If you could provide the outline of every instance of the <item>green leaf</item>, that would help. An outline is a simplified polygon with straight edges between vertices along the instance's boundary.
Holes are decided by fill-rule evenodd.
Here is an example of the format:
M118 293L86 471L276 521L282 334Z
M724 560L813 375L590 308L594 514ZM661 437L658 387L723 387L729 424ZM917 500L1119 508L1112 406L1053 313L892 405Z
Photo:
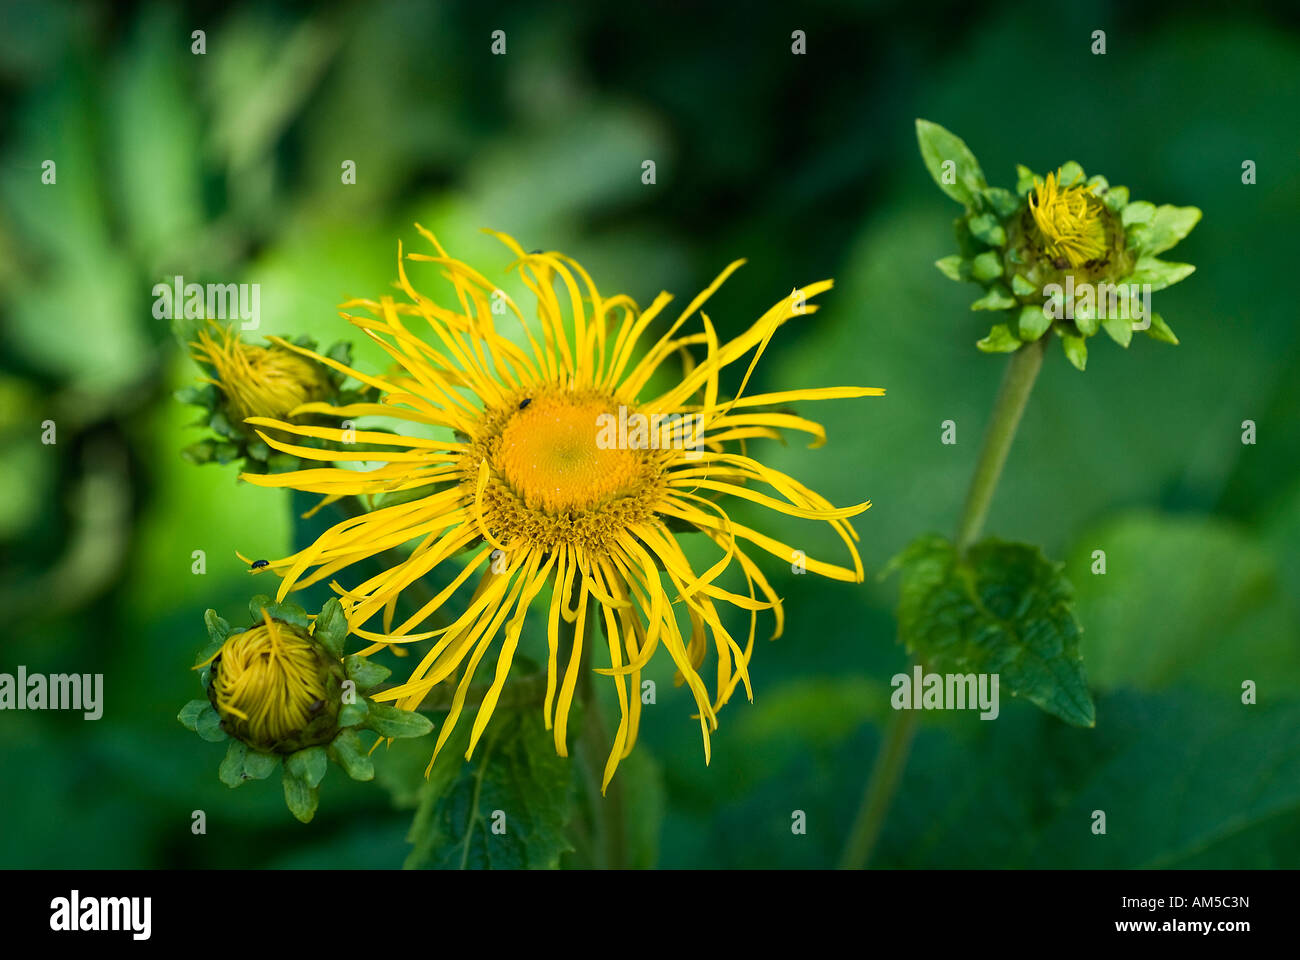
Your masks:
M329 598L322 607L314 622L313 637L335 657L341 658L348 633L347 621L337 598Z
M471 724L461 723L440 754L423 789L409 838L414 847L405 865L447 869L545 869L558 867L560 856L572 848L566 829L574 812L576 762L556 756L552 732L546 730L538 710L513 711L497 710L470 763L463 760Z
M352 779L360 781L371 781L374 777L374 767L355 730L345 729L340 732L329 746L329 755Z
M1171 248L1188 235L1202 217L1202 211L1195 207L1178 207L1170 205L1161 205L1155 209L1151 219L1131 233L1131 243L1144 253L1154 255Z
M933 535L919 538L889 565L903 570L898 613L900 636L909 651L917 652L927 670L940 673L998 673L1002 690L1024 698L1073 725L1092 726L1096 720L1079 650L1080 627L1072 611L1072 588L1062 575L1062 565L1048 561L1037 547L989 539L972 546L962 558L946 539Z
M1101 722L1093 731L1067 727L1032 711L1011 710L994 723L967 724L960 731L921 730L897 795L910 800L893 808L880 843L877 867L962 867L1111 869L1293 867L1299 862L1300 790L1300 701L1244 706L1236 697L1173 689L1161 694L1122 691L1098 699ZM1092 833L1096 810L1106 812L1106 835Z
M201 738L209 742L220 742L225 740L229 737L221 726L221 719L214 707L205 701L206 709L199 712L197 716L195 730Z
M1020 339L1027 342L1036 340L1043 335L1051 325L1051 320L1040 305L1030 305L1022 308L1017 317L1018 334Z
M976 343L977 348L983 352L990 353L1006 353L1013 352L1021 347L1021 341L1012 334L1007 324L998 324L992 327L988 335Z
M971 278L971 262L958 254L954 254L935 261L935 266L946 276L955 281L963 281Z
M1099 332L1101 323L1095 306L1076 305L1072 318L1075 325L1084 337L1090 337Z
M1065 354L1071 364L1081 371L1085 370L1087 359L1087 347L1084 339L1067 333L1062 333L1061 337Z
M322 746L311 746L297 751L289 755L286 761L286 769L289 774L305 783L312 788L318 787L328 767L328 758L326 749Z
M1195 271L1194 265L1161 261L1155 257L1148 255L1140 257L1131 274L1123 279L1119 283L1140 284L1150 284L1153 292L1164 289L1180 281Z
M359 690L366 691L381 683L391 675L391 669L381 664L375 663L367 658L354 654L344 658L344 664L347 677L354 681Z
M989 289L985 296L971 303L971 310L1001 310L1008 309L1017 305L1017 301L1012 297L1005 287L998 285Z
M369 714L366 725L383 737L396 738L425 736L433 729L432 721L422 713L404 710L386 704L370 703Z
M295 818L304 823L311 822L319 804L319 790L291 773L286 762L282 777L286 805Z
M977 207L977 197L987 186L984 175L977 160L964 141L941 126L919 118L916 122L917 136L921 154L926 166L935 182L948 196L970 208ZM948 184L945 179L953 181Z
M220 781L229 787L234 788L240 786L244 781L244 769L247 750L246 745L238 740L232 740L225 757L220 765L218 773Z
M188 702L179 712L177 718L186 729L196 732L198 718L205 710L211 708L209 701L196 699Z

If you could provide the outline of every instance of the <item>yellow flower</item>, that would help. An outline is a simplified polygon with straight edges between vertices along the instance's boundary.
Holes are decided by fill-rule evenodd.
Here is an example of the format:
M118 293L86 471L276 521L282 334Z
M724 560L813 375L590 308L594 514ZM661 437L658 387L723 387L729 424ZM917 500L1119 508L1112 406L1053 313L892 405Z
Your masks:
M322 370L317 364L278 344L266 347L244 343L233 328L226 328L211 322L210 328L199 329L198 342L189 344L195 349L194 360L213 368L215 376L203 380L216 386L223 392L230 420L239 427L248 416L283 418L301 404L324 398L328 392L328 384Z
M274 620L264 612L264 623L230 636L215 655L211 672L211 700L229 734L264 751L289 751L315 743L326 742L334 732L332 716L337 706L327 692L329 676L333 666L316 645L287 624Z
M448 256L433 236L420 228L438 253L406 258L435 263L454 288L453 307L443 306L411 287L399 252L399 284L409 300L352 301L370 316L347 315L401 366L397 375L375 377L281 342L374 388L381 401L336 407L311 402L296 411L352 418L375 414L410 422L410 435L355 430L349 456L263 438L276 449L311 460L382 463L367 473L333 467L246 478L251 483L338 496L405 492L403 500L340 523L303 551L269 564L282 577L279 598L395 546L415 542L409 558L376 576L339 590L352 631L374 645L435 641L404 682L373 697L415 710L432 687L460 673L448 717L436 742L435 759L460 717L471 681L499 637L493 680L476 713L466 757L471 755L499 699L531 604L549 586L544 613L549 649L544 715L560 755L567 755L567 721L593 619L602 620L609 665L598 669L614 683L622 717L604 773L605 786L634 744L640 719L640 674L656 650L664 647L696 701L707 761L717 712L741 683L751 697L748 672L758 611L773 611L776 637L784 625L782 604L749 552L754 548L832 579L861 583L864 573L848 518L867 510L869 502L838 509L801 483L745 454L744 441L795 429L823 443L823 427L793 414L760 409L794 401L883 395L877 388L827 387L745 395L750 376L773 334L788 320L817 308L804 302L833 286L819 281L780 301L739 337L721 344L708 316L700 313L698 332L683 327L742 261L733 263L675 319L647 351L637 347L672 298L663 292L642 312L628 296L603 297L581 265L560 253L525 253L512 238L498 233L538 304L540 341L516 304L469 265ZM733 519L718 501L728 496L829 525L847 546L851 568L819 561ZM394 604L405 587L465 549L469 559L448 586L394 628ZM683 528L700 532L720 551L716 563L697 573L675 537ZM418 631L462 583L481 574L475 597L440 629ZM253 424L307 437L344 440L343 431L254 418ZM753 352L735 398L721 396L720 373ZM686 372L660 391L649 387L665 360L681 355ZM504 304L519 322L519 337L511 341L496 327L492 303ZM723 623L727 605L750 612L747 637L736 638ZM711 696L698 671L711 645L716 657L716 687ZM725 589L719 578L738 565L745 592ZM383 629L366 627L382 611Z
M1029 197L1028 206L1043 240L1046 253L1054 259L1065 259L1073 269L1103 256L1108 247L1105 222L1105 205L1093 192L1090 187L1076 186L1061 188L1057 176L1050 172L1043 183L1037 184Z

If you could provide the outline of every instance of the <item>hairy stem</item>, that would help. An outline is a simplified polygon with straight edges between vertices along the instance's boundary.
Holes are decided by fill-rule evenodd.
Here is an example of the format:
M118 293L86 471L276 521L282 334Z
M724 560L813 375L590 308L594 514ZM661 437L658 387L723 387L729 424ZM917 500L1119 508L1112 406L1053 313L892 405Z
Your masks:
M955 546L963 554L981 533L1009 451L1043 360L1046 337L1026 344L1011 356L997 397L958 525ZM917 710L902 710L893 718L882 743L841 861L843 869L860 869L867 866L905 768L918 721Z
M911 742L917 726L918 710L901 710L892 719L878 754L853 827L843 853L841 863L841 869L860 869L866 866L883 825L909 754Z
M963 553L980 535L1006 460L1032 389L1041 368L1046 340L1045 336L1023 346L1012 355L999 391L962 512L955 543L958 551Z

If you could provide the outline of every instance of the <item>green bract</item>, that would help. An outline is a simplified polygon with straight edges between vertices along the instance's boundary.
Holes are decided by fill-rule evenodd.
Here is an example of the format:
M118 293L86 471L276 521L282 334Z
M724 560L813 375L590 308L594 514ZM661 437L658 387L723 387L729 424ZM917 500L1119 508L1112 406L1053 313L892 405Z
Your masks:
M382 738L415 737L430 733L433 725L426 716L372 701L364 694L388 678L388 669L357 654L343 656L348 627L338 600L328 599L313 621L299 605L275 602L261 595L249 602L253 621L249 628L234 628L211 609L204 614L210 640L195 660L205 698L192 700L181 709L178 720L205 740L216 742L230 740L227 753L219 768L219 779L232 789L251 779L265 779L280 765L286 804L293 815L302 822L311 821L318 804L320 783L331 759L353 779L365 781L373 778L374 770L359 732L369 730ZM247 731L241 724L223 721L212 699L212 666L229 638L263 623L266 615L299 637L307 637L319 652L327 695L315 718L302 730L271 745L238 738Z
M983 352L1011 352L1053 330L1062 342L1067 358L1081 371L1087 362L1087 339L1104 330L1114 341L1127 348L1135 329L1172 345L1179 342L1164 318L1150 310L1148 295L1186 278L1195 267L1158 259L1187 235L1201 218L1200 209L1130 200L1127 187L1110 185L1104 176L1087 177L1079 163L1067 162L1046 178L1018 165L1015 191L988 186L977 159L961 139L937 124L917 119L917 133L922 158L939 188L966 208L955 224L959 252L935 263L952 280L977 282L983 291L971 308L994 312L989 334L976 344ZM1052 243L1037 222L1030 201L1045 189L1073 195L1077 204L1087 194L1088 253L1074 262L1047 249Z

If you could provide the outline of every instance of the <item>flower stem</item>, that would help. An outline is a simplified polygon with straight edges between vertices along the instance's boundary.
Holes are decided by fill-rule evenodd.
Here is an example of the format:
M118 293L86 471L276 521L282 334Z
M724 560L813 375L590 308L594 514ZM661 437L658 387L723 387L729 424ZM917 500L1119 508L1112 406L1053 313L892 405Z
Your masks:
M1001 473L1031 392L1042 364L1046 340L1045 336L1023 346L1012 355L1000 388L960 519L955 545L959 553L963 553L978 537L984 525Z
M959 522L955 546L963 554L981 533L1009 451L1043 360L1046 336L1018 349L1011 357L997 397ZM861 869L867 865L889 810L908 758L919 717L917 710L899 711L890 724L878 754L841 862L842 869Z
M914 710L897 711L891 722L879 751L857 816L841 861L841 869L860 869L866 866L882 827L910 751L910 745L917 726L918 711Z

